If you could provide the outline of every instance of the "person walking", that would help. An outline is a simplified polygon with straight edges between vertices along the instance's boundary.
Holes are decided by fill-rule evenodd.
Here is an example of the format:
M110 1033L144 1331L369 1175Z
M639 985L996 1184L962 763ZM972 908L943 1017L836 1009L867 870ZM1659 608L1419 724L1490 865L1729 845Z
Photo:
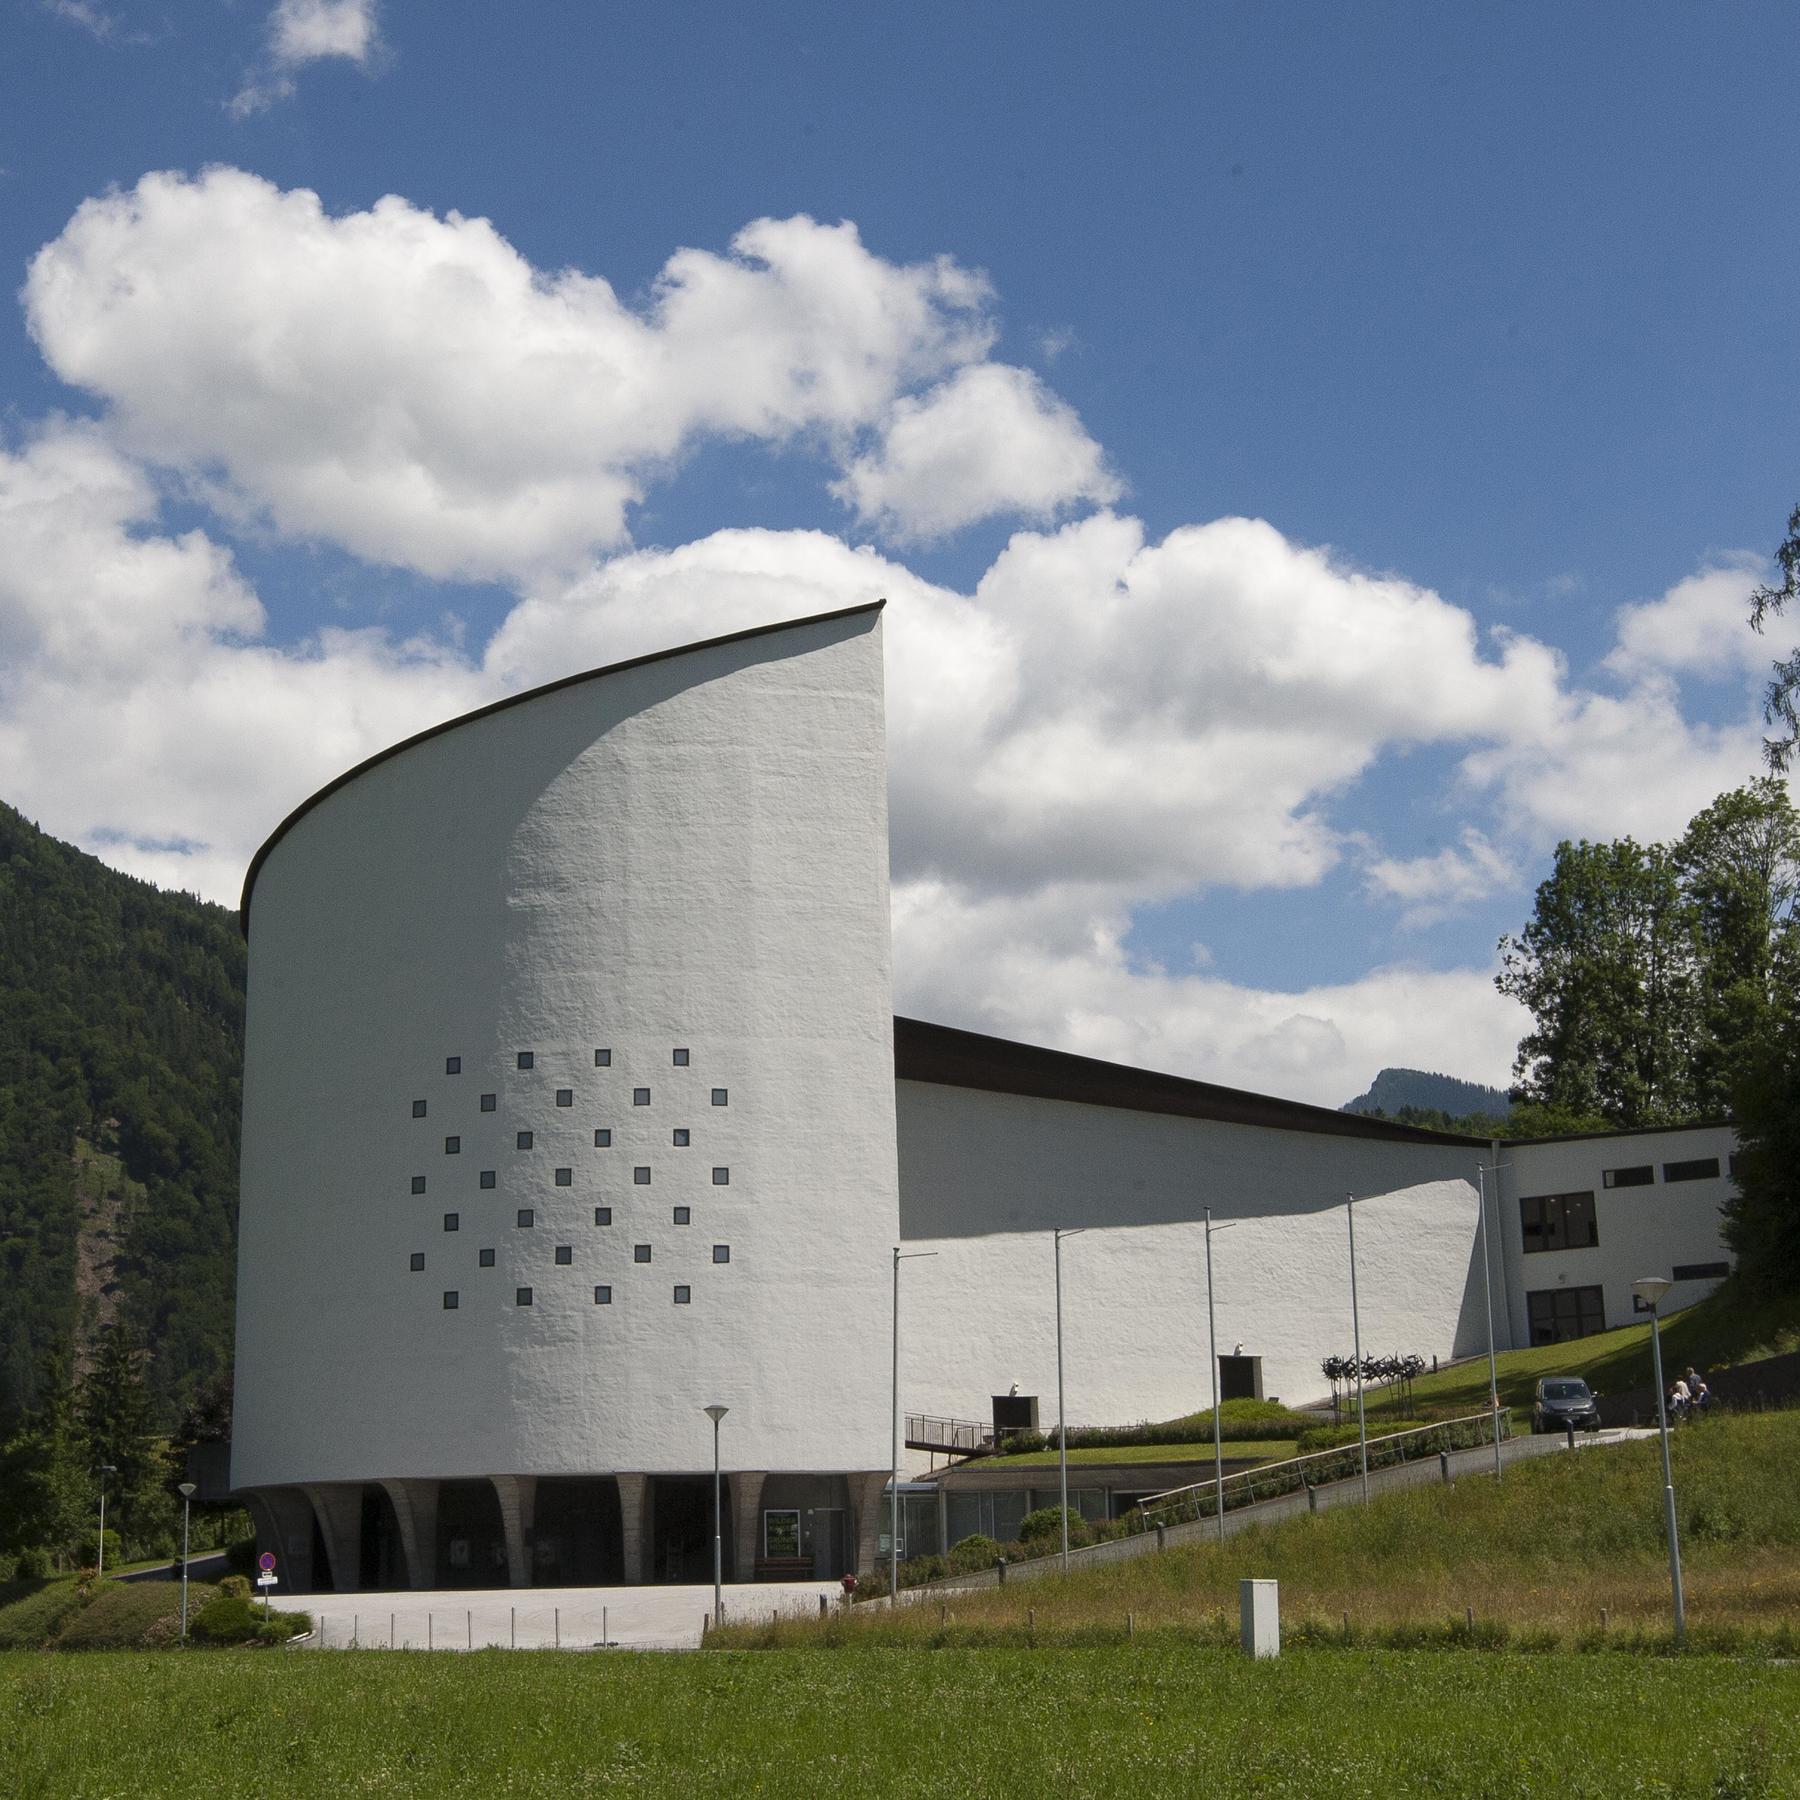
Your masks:
M1684 1378L1678 1376L1670 1390L1669 1399L1671 1413L1678 1421L1686 1418L1690 1400L1690 1392Z

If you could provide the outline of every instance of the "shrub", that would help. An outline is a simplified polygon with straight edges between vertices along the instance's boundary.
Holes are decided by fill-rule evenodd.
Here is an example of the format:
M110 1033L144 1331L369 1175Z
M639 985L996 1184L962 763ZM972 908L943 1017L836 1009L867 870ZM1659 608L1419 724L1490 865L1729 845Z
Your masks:
M1019 1528L1019 1540L1022 1547L1042 1553L1050 1544L1060 1544L1063 1521L1063 1509L1056 1507L1038 1508L1025 1516ZM1070 1546L1085 1545L1093 1541L1093 1533L1087 1523L1073 1507L1066 1510Z
M190 1620L190 1632L197 1642L219 1645L263 1644L276 1645L312 1628L311 1616L302 1612L271 1612L266 1619L247 1597L225 1592L223 1583L219 1592Z
M240 1599L247 1603L251 1600L251 1583L245 1575L231 1574L223 1578L219 1584L219 1594L235 1599Z
M992 1568L1002 1553L1000 1544L990 1537L977 1533L964 1538L951 1547L947 1560L951 1571L955 1573L971 1573Z
M1359 1442L1359 1427L1354 1421L1347 1424L1334 1426L1314 1426L1303 1432L1296 1440L1296 1455L1302 1455L1354 1445ZM1366 1427L1369 1439L1393 1435L1416 1428L1416 1422L1411 1420L1390 1420L1378 1422L1371 1419Z
M252 1535L234 1540L224 1548L227 1568L234 1574L249 1578L257 1565L257 1539Z
M16 1574L19 1579L48 1580L54 1572L54 1563L50 1551L41 1547L34 1546L26 1549L18 1557Z

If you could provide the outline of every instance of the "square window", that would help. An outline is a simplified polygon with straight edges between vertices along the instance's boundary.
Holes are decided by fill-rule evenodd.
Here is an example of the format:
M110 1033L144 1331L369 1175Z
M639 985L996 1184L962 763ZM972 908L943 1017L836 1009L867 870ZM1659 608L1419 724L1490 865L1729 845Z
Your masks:
M563 1187L572 1185L572 1168L562 1167L554 1170L554 1182L556 1186Z
M493 1189L496 1185L496 1172L492 1170L482 1170L479 1175L479 1188L484 1189Z
M425 1268L425 1255L421 1252L415 1252L410 1254L409 1267L411 1272L422 1272Z
M571 1089L564 1088L556 1090L555 1097L555 1103L557 1107L564 1108L571 1107L573 1103L573 1093Z
M595 1128L594 1133L594 1143L596 1147L610 1147L612 1142L612 1133L610 1128Z
M633 1263L646 1264L652 1260L651 1246L647 1244L636 1244L633 1248Z
M555 1247L554 1254L554 1262L558 1265L568 1265L572 1263L572 1246L560 1245Z
M595 1048L594 1053L594 1066L599 1067L609 1067L611 1063L611 1053L610 1049Z
M594 1211L594 1225L599 1226L610 1226L612 1222L612 1210L610 1206L595 1206Z
M651 1180L651 1169L647 1166L638 1166L633 1168L633 1180L635 1185L649 1185Z
M688 1286L679 1284L674 1287L673 1296L673 1303L677 1305L685 1305L691 1302L691 1292Z
M415 1099L412 1103L412 1117L419 1118L427 1116L427 1102L423 1099Z
M460 1154L460 1136L447 1136L444 1141L444 1150L446 1155Z
M690 1142L690 1131L685 1128L675 1128L673 1132L672 1140L674 1147L687 1147Z
M713 1244L712 1249L712 1261L716 1264L725 1264L730 1262L730 1248L728 1244Z
M533 1208L519 1208L516 1214L516 1225L521 1228L529 1228L535 1226L535 1213Z
M520 1287L515 1290L515 1302L518 1307L530 1307L533 1303L533 1290L529 1287Z
M728 1102L728 1090L724 1088L713 1088L711 1092L711 1104L715 1106L726 1106Z
M599 1305L609 1305L612 1301L612 1291L610 1285L597 1285L594 1289L594 1304Z
M483 1093L479 1099L479 1110L484 1113L494 1112L497 1108L497 1096L492 1093Z
M691 1220L691 1212L688 1206L674 1206L673 1211L673 1223L677 1225L688 1225Z
M651 1102L651 1090L647 1087L638 1087L633 1089L633 1098L632 1102L634 1106L648 1106Z
M520 1150L528 1150L533 1148L533 1132L526 1130L516 1133L516 1148Z
M443 1215L443 1228L445 1232L454 1232L459 1230L459 1214L452 1212Z
M680 1067L686 1067L690 1065L690 1051L686 1048L675 1048L673 1052L673 1066Z
M530 1051L522 1051L517 1054L516 1065L519 1070L531 1070L534 1066L534 1053Z
M479 1267L488 1268L495 1266L496 1249L489 1247L484 1247L479 1250L478 1257Z
M457 1310L459 1305L459 1295L457 1291L452 1290L443 1292L442 1305L444 1310Z
M729 1185L729 1168L716 1166L712 1170L712 1184L718 1186Z
M445 1072L449 1075L461 1074L461 1060L459 1056L451 1056L446 1058Z
M427 1188L426 1177L422 1175L416 1175L411 1178L411 1192L416 1195L425 1193Z

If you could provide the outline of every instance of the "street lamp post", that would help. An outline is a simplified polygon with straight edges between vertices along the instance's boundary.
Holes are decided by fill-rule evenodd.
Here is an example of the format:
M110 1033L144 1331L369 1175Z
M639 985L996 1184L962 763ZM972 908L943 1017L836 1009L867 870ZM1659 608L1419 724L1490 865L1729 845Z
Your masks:
M1354 1194L1346 1194L1349 1241L1349 1263L1353 1324L1353 1348L1355 1360L1359 1433L1359 1461L1362 1498L1366 1504L1369 1495L1366 1417L1357 1291L1354 1237Z
M1067 1425L1064 1382L1062 1307L1061 1244L1065 1236L1080 1235L1083 1228L1070 1229L1056 1228L1053 1232L1055 1259L1056 1342L1057 1375L1061 1549L1062 1573L1068 1573L1069 1551L1067 1448Z
M730 1409L725 1405L714 1403L706 1406L703 1410L712 1423L714 1456L713 1507L714 1516L713 1555L714 1596L713 1625L716 1631L722 1624L722 1559L720 1441L719 1434L720 1422Z
M96 1567L96 1579L103 1577L105 1546L104 1541L106 1501L106 1476L118 1473L115 1465L100 1465L99 1526L99 1534Z
M897 1607L899 1586L898 1573L900 1533L900 1425L898 1373L899 1335L899 1269L901 1261L935 1257L937 1252L904 1252L896 1245L893 1250L892 1347L892 1385L890 1415L891 1436L890 1515L890 1607Z
M1673 1487L1666 1399L1660 1349L1659 1304L1673 1284L1669 1279L1648 1276L1633 1282L1631 1291L1651 1312L1654 1379L1656 1387L1664 1484L1664 1508L1672 1590L1675 1641L1679 1646L1685 1640L1685 1615L1674 1492Z
M1497 1364L1493 1317L1485 1180L1486 1166L1477 1164L1484 1299L1485 1303L1490 1381L1490 1400L1496 1480L1500 1479L1502 1471L1500 1412L1497 1388ZM1496 1198L1499 1199L1499 1169L1493 1169L1497 1178Z
M191 1499L196 1491L196 1483L183 1481L178 1488L183 1500L183 1529L181 1591L180 1642L185 1645L188 1625L189 1537Z

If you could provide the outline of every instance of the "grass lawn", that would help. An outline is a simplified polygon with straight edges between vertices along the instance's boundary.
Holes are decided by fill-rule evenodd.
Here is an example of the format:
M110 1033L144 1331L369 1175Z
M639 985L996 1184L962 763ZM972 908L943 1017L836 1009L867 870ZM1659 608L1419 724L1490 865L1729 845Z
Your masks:
M1107 1448L1071 1448L1068 1454L1069 1464L1107 1465L1212 1462L1213 1444L1209 1434L1204 1443L1125 1445ZM1222 1453L1226 1462L1262 1462L1290 1458L1295 1454L1294 1439L1225 1440ZM989 1459L973 1466L989 1470L1003 1470L1021 1467L1057 1466L1058 1454L1052 1450Z
M563 1796L601 1793L802 1796L1183 1796L1206 1791L1343 1800L1454 1797L1773 1796L1800 1790L1800 1671L1782 1666L1627 1658L1315 1651L1256 1666L1233 1654L1149 1642L1106 1648L683 1655L247 1652L0 1659L0 1792L73 1800L201 1794L281 1798L341 1794Z

